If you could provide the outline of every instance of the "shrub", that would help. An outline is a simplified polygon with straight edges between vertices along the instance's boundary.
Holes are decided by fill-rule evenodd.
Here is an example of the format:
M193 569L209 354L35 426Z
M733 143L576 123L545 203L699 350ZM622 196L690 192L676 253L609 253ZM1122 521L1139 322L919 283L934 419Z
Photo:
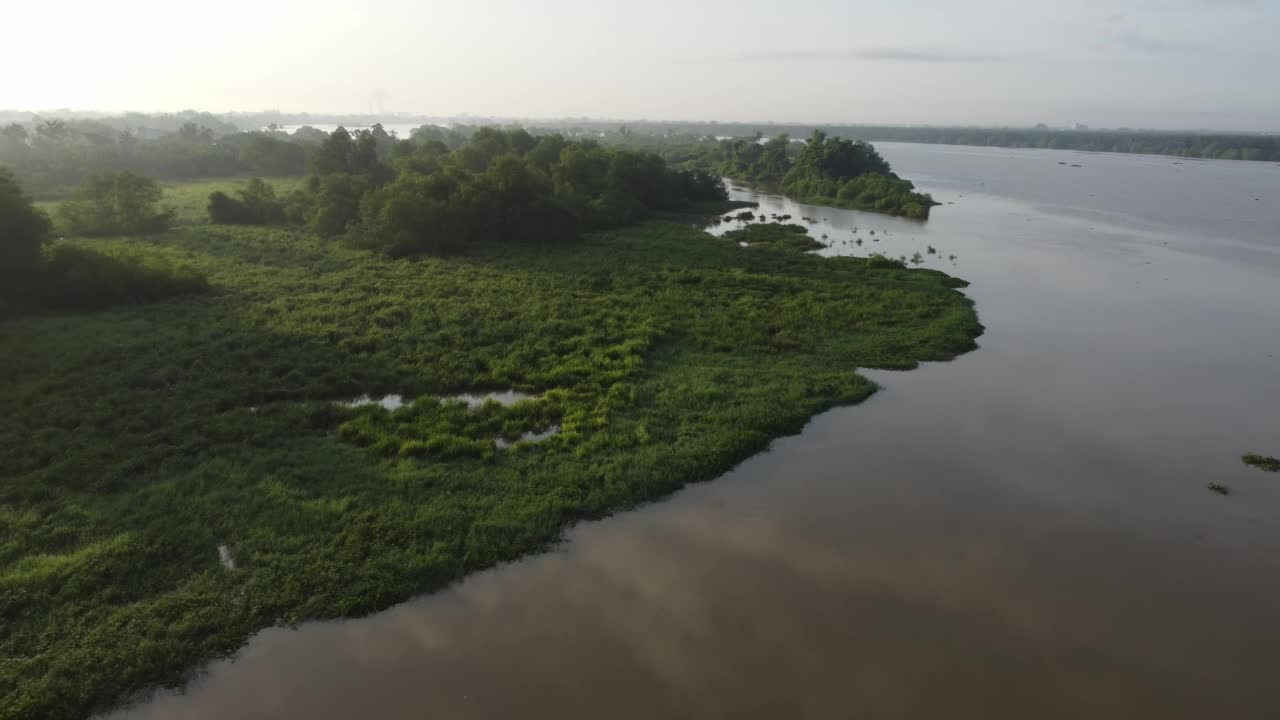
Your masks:
M80 187L73 198L60 207L60 216L70 233L87 236L155 233L167 228L172 218L172 213L159 211L157 207L163 192L154 180L126 171L91 176Z
M728 199L728 194L723 182L720 177L703 171L697 170L690 171L686 170L677 172L678 179L683 189L683 195L689 200L695 202L723 201Z
M216 224L234 224L253 225L274 224L284 222L286 218L286 211L284 203L278 199L272 186L259 178L253 178L246 187L237 191L238 199L219 191L210 194L208 206L210 221Z
M192 267L175 263L166 258L151 253L123 250L96 250L68 244L57 244L51 249L43 272L39 298L35 298L42 306L66 309L96 309L113 305L149 302L205 291L209 286L206 278Z

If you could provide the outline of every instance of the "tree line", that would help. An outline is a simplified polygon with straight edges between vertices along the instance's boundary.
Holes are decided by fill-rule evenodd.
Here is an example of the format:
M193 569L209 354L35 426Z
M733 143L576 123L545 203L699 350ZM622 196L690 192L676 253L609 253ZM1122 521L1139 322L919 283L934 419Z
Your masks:
M1048 149L1166 155L1179 157L1280 162L1280 134L1193 131L1173 131L1125 128L1107 129L1056 129L1046 128L911 126L689 122L641 122L622 125L604 121L576 121L571 123L545 124L545 131L560 131L571 137L580 135L596 137L607 144L665 146L681 146L681 151L671 150L672 157L689 151L691 146L711 144L725 137L745 138L784 134L799 138L819 130L830 136L877 142L895 142Z
M184 179L225 176L250 172L266 175L293 175L305 172L309 161L308 147L317 140L311 135L289 135L278 132L237 133L219 136L210 128L188 123L175 131L151 138L91 121L46 120L32 127L16 124L0 128L0 164L9 166L30 193L45 197L60 196L92 175L125 170L157 179Z
M872 145L864 141L830 137L816 129L806 142L796 143L783 133L765 141L762 137L724 139L706 142L672 139L664 156L690 167L775 189L798 201L868 210L925 220L932 206L937 204L929 195L916 192L912 183L898 176Z
M278 222L304 225L321 236L346 238L353 245L398 254L421 252L454 252L482 242L546 243L567 239L585 231L614 227L638 221L658 211L680 210L698 202L725 200L727 196L719 177L700 169L674 169L653 153L606 147L590 140L571 141L557 134L538 137L522 129L477 128L465 136L454 130L427 127L406 141L365 129L353 134L339 127L316 148L311 158L312 171L301 188L279 198L267 183L251 183L234 197L217 191L209 197L210 219L216 223L252 224Z

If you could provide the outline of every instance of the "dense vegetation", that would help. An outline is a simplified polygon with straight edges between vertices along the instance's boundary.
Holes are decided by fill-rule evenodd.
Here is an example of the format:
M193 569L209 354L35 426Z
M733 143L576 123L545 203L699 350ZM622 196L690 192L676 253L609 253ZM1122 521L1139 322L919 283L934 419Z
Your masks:
M171 219L170 213L159 209L162 192L159 185L153 180L127 171L119 171L90 176L69 200L60 205L59 212L63 227L70 234L89 237L155 233L166 229Z
M234 224L261 225L281 223L287 218L285 206L278 197L273 186L260 178L252 178L247 186L237 190L234 197L220 190L216 190L210 194L207 209L211 222L218 224Z
M414 134L411 141L399 141L365 130L352 135L340 127L321 143L312 156L313 174L282 202L264 182L251 183L234 198L217 191L209 196L209 219L218 224L268 224L292 220L323 236L343 236L353 245L400 255L422 252L456 252L480 243L546 243L567 240L585 231L634 223L657 211L677 211L694 203L726 200L727 196L719 178L698 170L672 170L655 154L605 147L591 141L569 141L558 135L536 137L521 129L477 128L463 141L437 128Z
M203 291L208 286L202 275L162 254L103 249L63 242L51 243L54 225L45 213L34 206L10 171L0 166L0 318L25 312L53 309L94 309L122 303L145 302ZM69 226L86 234L113 234L156 230L158 219L168 220L168 214L155 211L160 190L151 181L126 174L92 179L79 194L60 209L69 220Z
M820 131L815 131L783 178L780 187L788 196L799 201L869 210L920 219L928 218L930 207L937 204L929 195L915 192L913 184L892 173L888 164L867 142L830 138Z
M916 192L912 183L895 175L889 165L869 143L829 137L821 131L815 131L804 144L792 143L785 133L766 141L761 138L733 138L691 145L678 139L670 143L637 142L634 135L625 135L623 145L650 148L668 160L780 191L798 201L881 212L918 219L927 219L931 207L936 204L929 195Z
M905 368L972 349L979 325L959 281L933 271L874 266L856 258L824 259L783 247L742 248L674 218L585 234L574 244L474 243L451 255L396 258L331 241L298 226L211 225L202 220L210 190L235 191L206 184L168 194L177 225L160 235L67 241L108 255L137 253L189 264L211 280L213 291L173 302L123 306L87 315L29 316L0 323L0 328L0 599L0 718L82 718L148 686L181 682L200 661L235 650L256 630L278 623L370 612L554 542L566 524L659 497L689 482L715 477L827 407L862 400L875 389L857 367ZM441 399L461 390L511 388L535 394L524 403L467 408ZM420 400L400 410L343 406L338 401L389 392ZM560 430L543 442L518 442L525 432Z
M709 147L702 153L690 152L685 155L684 162L709 166L712 171L728 177L766 185L777 185L792 167L791 144L788 135L782 134L763 142L756 138L737 138L720 141Z
M10 166L31 194L44 198L61 197L91 175L126 170L161 180L207 178L234 175L299 176L312 169L314 153L329 134L308 126L289 134L277 129L239 131L233 121L263 128L266 117L220 117L205 113L188 112L171 115L130 114L112 117L19 118L14 115L0 121L0 164ZM782 156L794 156L798 148L780 146L777 136L806 137L817 128L828 136L872 142L893 141L1161 154L1198 158L1280 161L1280 137L1272 135L1136 130L1058 130L1042 128L909 127L842 125L788 125L757 123L633 123L620 126L612 122L574 121L553 124L539 123L538 135L561 134L570 140L590 138L603 144L658 154L675 167L698 167L754 182L774 182L783 175ZM425 123L410 134L415 144L438 142L450 151L458 149L479 128L457 123L448 128ZM356 119L371 125L382 155L396 145L373 117ZM753 141L766 135L776 138L758 149Z
M311 150L326 134L302 133L291 135L280 132L225 133L226 126L209 117L194 118L217 125L220 130L190 121L173 130L142 133L128 127L122 129L98 120L45 120L25 125L16 123L0 128L0 165L8 165L30 192L40 197L60 197L92 176L127 171L157 179L182 179L226 176L241 173L268 175L289 175L306 173Z

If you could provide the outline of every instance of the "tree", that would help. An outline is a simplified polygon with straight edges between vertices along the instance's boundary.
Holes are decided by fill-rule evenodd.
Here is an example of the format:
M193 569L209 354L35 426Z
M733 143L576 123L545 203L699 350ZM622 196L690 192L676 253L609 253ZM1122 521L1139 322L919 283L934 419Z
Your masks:
M286 220L285 206L278 198L272 185L259 178L252 178L247 186L237 191L237 199L219 191L211 193L207 207L211 222L217 224L239 224L252 225L281 223Z
M256 172L268 175L292 175L304 173L307 165L307 153L305 148L286 139L263 133L254 133L242 144L239 151L239 161Z
M314 204L307 219L308 228L322 236L329 237L343 234L353 225L359 221L361 200L370 187L366 177L344 173L335 173L312 179Z
M28 133L23 125L15 123L7 126L2 130L0 130L0 135L12 142L25 144L29 138Z
M338 126L324 141L314 154L312 161L313 172L320 176L333 173L346 173L350 171L350 160L355 151L354 143L350 134L344 127Z
M163 192L154 180L126 171L91 176L80 187L73 198L60 207L60 216L72 233L89 236L150 233L165 230L171 219L171 213L158 211L158 206Z
M38 268L42 260L42 250L52 237L52 223L45 213L34 206L11 171L0 165L0 277L5 287L12 287L34 270Z
M368 130L361 130L354 136L340 126L322 143L313 156L313 170L316 175L323 176L332 174L359 175L376 184L381 184L390 179L392 172L380 161L376 134Z
M41 122L36 128L36 133L38 137L52 141L59 142L69 137L72 131L64 120L56 119Z

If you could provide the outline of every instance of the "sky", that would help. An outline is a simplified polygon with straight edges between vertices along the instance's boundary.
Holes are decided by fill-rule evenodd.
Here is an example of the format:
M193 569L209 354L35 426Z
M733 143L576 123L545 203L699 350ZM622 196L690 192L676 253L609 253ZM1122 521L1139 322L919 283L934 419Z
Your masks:
M755 0L472 0L385 0L375 3L280 0L227 0L199 5L156 0L17 2L2 14L0 108L167 111L190 108L213 111L403 112L424 114L543 118L583 116L626 119L990 125L1067 125L1280 130L1280 0L792 0L772 3Z

